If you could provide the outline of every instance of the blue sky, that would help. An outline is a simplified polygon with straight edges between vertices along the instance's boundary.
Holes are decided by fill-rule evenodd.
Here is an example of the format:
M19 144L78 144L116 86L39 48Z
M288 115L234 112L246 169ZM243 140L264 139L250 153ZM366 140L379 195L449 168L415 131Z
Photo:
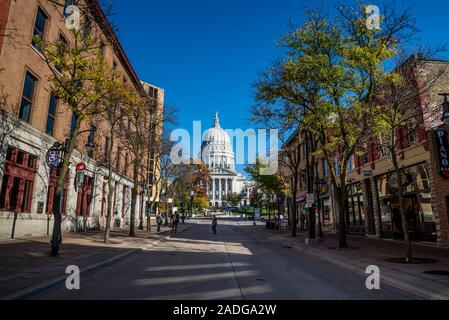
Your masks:
M175 106L180 109L179 118L179 127L192 131L192 121L199 120L203 122L203 131L212 125L215 111L219 111L222 125L225 129L250 128L248 109L254 103L251 85L256 78L257 72L267 68L271 60L281 53L274 43L279 36L289 30L289 21L301 22L301 7L312 6L320 2L313 0L166 0L161 1L145 0L112 0L114 15L111 19L119 26L119 37L132 64L141 79L166 89L166 104ZM418 25L421 31L420 37L424 42L432 44L449 42L449 0L418 0L403 2L408 6L413 5ZM335 6L336 0L325 0L324 5Z

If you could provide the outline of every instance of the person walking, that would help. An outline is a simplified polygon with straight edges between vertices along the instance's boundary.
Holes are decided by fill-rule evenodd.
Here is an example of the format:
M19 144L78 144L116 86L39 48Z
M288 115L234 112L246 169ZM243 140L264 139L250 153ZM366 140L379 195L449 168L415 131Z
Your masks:
M300 219L300 230L303 231L305 230L305 224L306 216L302 213L301 212Z
M181 217L182 225L185 225L185 218L186 218L184 213L182 213Z
M177 230L179 222L179 215L176 211L172 216L172 234L177 234Z
M215 215L213 216L212 225L212 229L215 235L216 233L217 235L217 229L218 221Z
M157 218L157 232L160 232L161 231L161 227L163 223L163 220L161 215L158 215Z

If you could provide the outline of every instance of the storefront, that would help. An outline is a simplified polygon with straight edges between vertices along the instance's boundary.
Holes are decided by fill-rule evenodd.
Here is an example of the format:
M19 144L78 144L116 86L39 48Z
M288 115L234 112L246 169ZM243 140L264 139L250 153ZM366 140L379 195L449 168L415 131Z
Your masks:
M346 213L346 223L348 227L348 233L355 234L365 234L365 220L364 197L362 183L358 183L348 186L348 210Z
M432 198L427 166L424 162L417 165L405 168L401 170L401 178L404 191L404 205L406 212L407 222L411 239L418 241L436 241L436 224L431 202ZM390 173L376 177L376 181L381 219L381 230L383 237L398 239L402 239L403 235L402 220L399 209L398 184L398 180L395 173Z

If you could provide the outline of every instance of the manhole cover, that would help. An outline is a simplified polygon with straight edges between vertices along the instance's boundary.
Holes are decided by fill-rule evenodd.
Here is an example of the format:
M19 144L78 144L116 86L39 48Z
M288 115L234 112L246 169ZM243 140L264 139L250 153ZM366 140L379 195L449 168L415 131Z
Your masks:
M449 276L449 271L435 270L431 271L425 271L424 274L439 276Z
M386 259L385 261L390 263L403 264L434 264L438 263L438 260L427 258L413 258L412 262L407 262L405 258L403 257L399 258L394 258Z
M263 282L266 280L259 278L257 279L256 280L256 281Z

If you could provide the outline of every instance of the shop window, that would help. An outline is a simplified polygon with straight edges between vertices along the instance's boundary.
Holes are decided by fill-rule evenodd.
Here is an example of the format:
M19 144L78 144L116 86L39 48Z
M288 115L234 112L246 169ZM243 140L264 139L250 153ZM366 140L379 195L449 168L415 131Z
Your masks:
M54 212L54 198L56 190L57 182L59 178L58 172L57 171L53 169L50 174L49 185L47 197L47 204L46 213L49 214L53 214ZM68 172L64 183L63 200L61 211L62 214L66 214L67 201L67 197L70 178L70 173Z
M36 165L37 158L34 156L29 155L28 158L28 168L33 169L37 166Z
M123 187L122 204L122 217L124 218L126 214L127 195L128 191L128 187L124 186Z
M30 212L31 208L32 193L34 185L37 163L36 157L26 152L9 146L7 154L7 159L5 163L4 172L0 194L0 210L5 211Z
M8 147L6 159L6 161L13 161L14 153L14 151L15 149L11 147Z
M9 176L4 176L2 181L2 185L0 193L0 209L4 209L5 207L6 193L7 185L8 187Z

